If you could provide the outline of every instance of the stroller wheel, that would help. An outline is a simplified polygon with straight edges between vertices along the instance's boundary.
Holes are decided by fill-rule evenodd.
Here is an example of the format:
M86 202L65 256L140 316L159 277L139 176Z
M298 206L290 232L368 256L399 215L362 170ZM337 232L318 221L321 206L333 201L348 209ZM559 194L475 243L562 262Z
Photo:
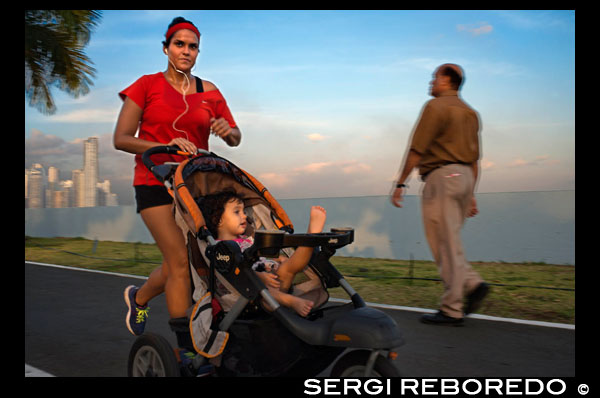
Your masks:
M356 350L348 353L338 360L331 372L331 377L364 377L365 375L366 365L372 351L364 350ZM399 373L397 369L390 360L380 355L378 355L374 364L370 377L382 377L386 378L393 377L400 377Z
M159 335L150 333L146 333L136 339L130 351L128 363L128 377L177 377L181 376L179 366L173 350L169 342L163 337Z

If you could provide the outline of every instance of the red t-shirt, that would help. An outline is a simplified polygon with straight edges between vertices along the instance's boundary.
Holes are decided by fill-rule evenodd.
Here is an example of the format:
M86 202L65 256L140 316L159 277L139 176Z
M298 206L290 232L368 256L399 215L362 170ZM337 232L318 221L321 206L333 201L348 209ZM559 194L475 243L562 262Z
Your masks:
M185 99L189 106L189 111L176 122L176 128L187 132L187 138L185 133L173 129L173 123L185 110L183 95L176 91L165 78L162 72L150 75L144 75L131 85L119 93L122 100L128 97L136 103L143 111L137 138L167 144L174 138L181 137L188 139L199 148L208 150L208 143L211 118L225 118L231 127L237 127L224 98L219 90L214 90L186 95ZM132 185L162 185L142 163L141 154L136 154L135 159L134 180ZM184 160L182 156L160 154L151 157L155 164L161 164L167 161L180 162ZM196 84L193 79L190 84Z

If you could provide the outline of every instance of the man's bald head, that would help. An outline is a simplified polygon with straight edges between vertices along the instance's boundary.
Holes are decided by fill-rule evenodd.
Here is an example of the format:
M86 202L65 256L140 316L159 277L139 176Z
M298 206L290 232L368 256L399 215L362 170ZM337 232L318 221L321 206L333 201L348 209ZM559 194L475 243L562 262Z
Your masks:
M440 75L449 77L449 83L454 90L459 90L464 80L464 72L460 66L456 64L449 63L441 65L437 69L435 73Z

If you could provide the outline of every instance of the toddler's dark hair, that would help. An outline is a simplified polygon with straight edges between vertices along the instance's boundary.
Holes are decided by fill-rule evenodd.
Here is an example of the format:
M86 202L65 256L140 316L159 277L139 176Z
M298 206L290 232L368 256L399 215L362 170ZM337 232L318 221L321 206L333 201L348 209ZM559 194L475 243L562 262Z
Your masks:
M207 228L213 237L217 239L218 233L218 225L224 212L225 204L234 201L243 203L243 198L233 190L227 190L202 197L197 200L199 206L205 220Z

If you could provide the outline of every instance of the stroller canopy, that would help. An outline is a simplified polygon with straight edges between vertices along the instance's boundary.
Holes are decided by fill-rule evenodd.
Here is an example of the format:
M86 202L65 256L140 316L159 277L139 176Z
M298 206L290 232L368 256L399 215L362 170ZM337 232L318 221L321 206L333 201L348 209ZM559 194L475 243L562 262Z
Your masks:
M293 224L283 209L262 183L248 173L227 160L211 152L188 159L181 163L174 174L174 190L175 203L189 228L197 234L206 224L203 216L196 202L197 198L223 191L228 189L233 190L244 198L245 206L252 206L261 202L272 210L271 216L277 228L293 234Z

